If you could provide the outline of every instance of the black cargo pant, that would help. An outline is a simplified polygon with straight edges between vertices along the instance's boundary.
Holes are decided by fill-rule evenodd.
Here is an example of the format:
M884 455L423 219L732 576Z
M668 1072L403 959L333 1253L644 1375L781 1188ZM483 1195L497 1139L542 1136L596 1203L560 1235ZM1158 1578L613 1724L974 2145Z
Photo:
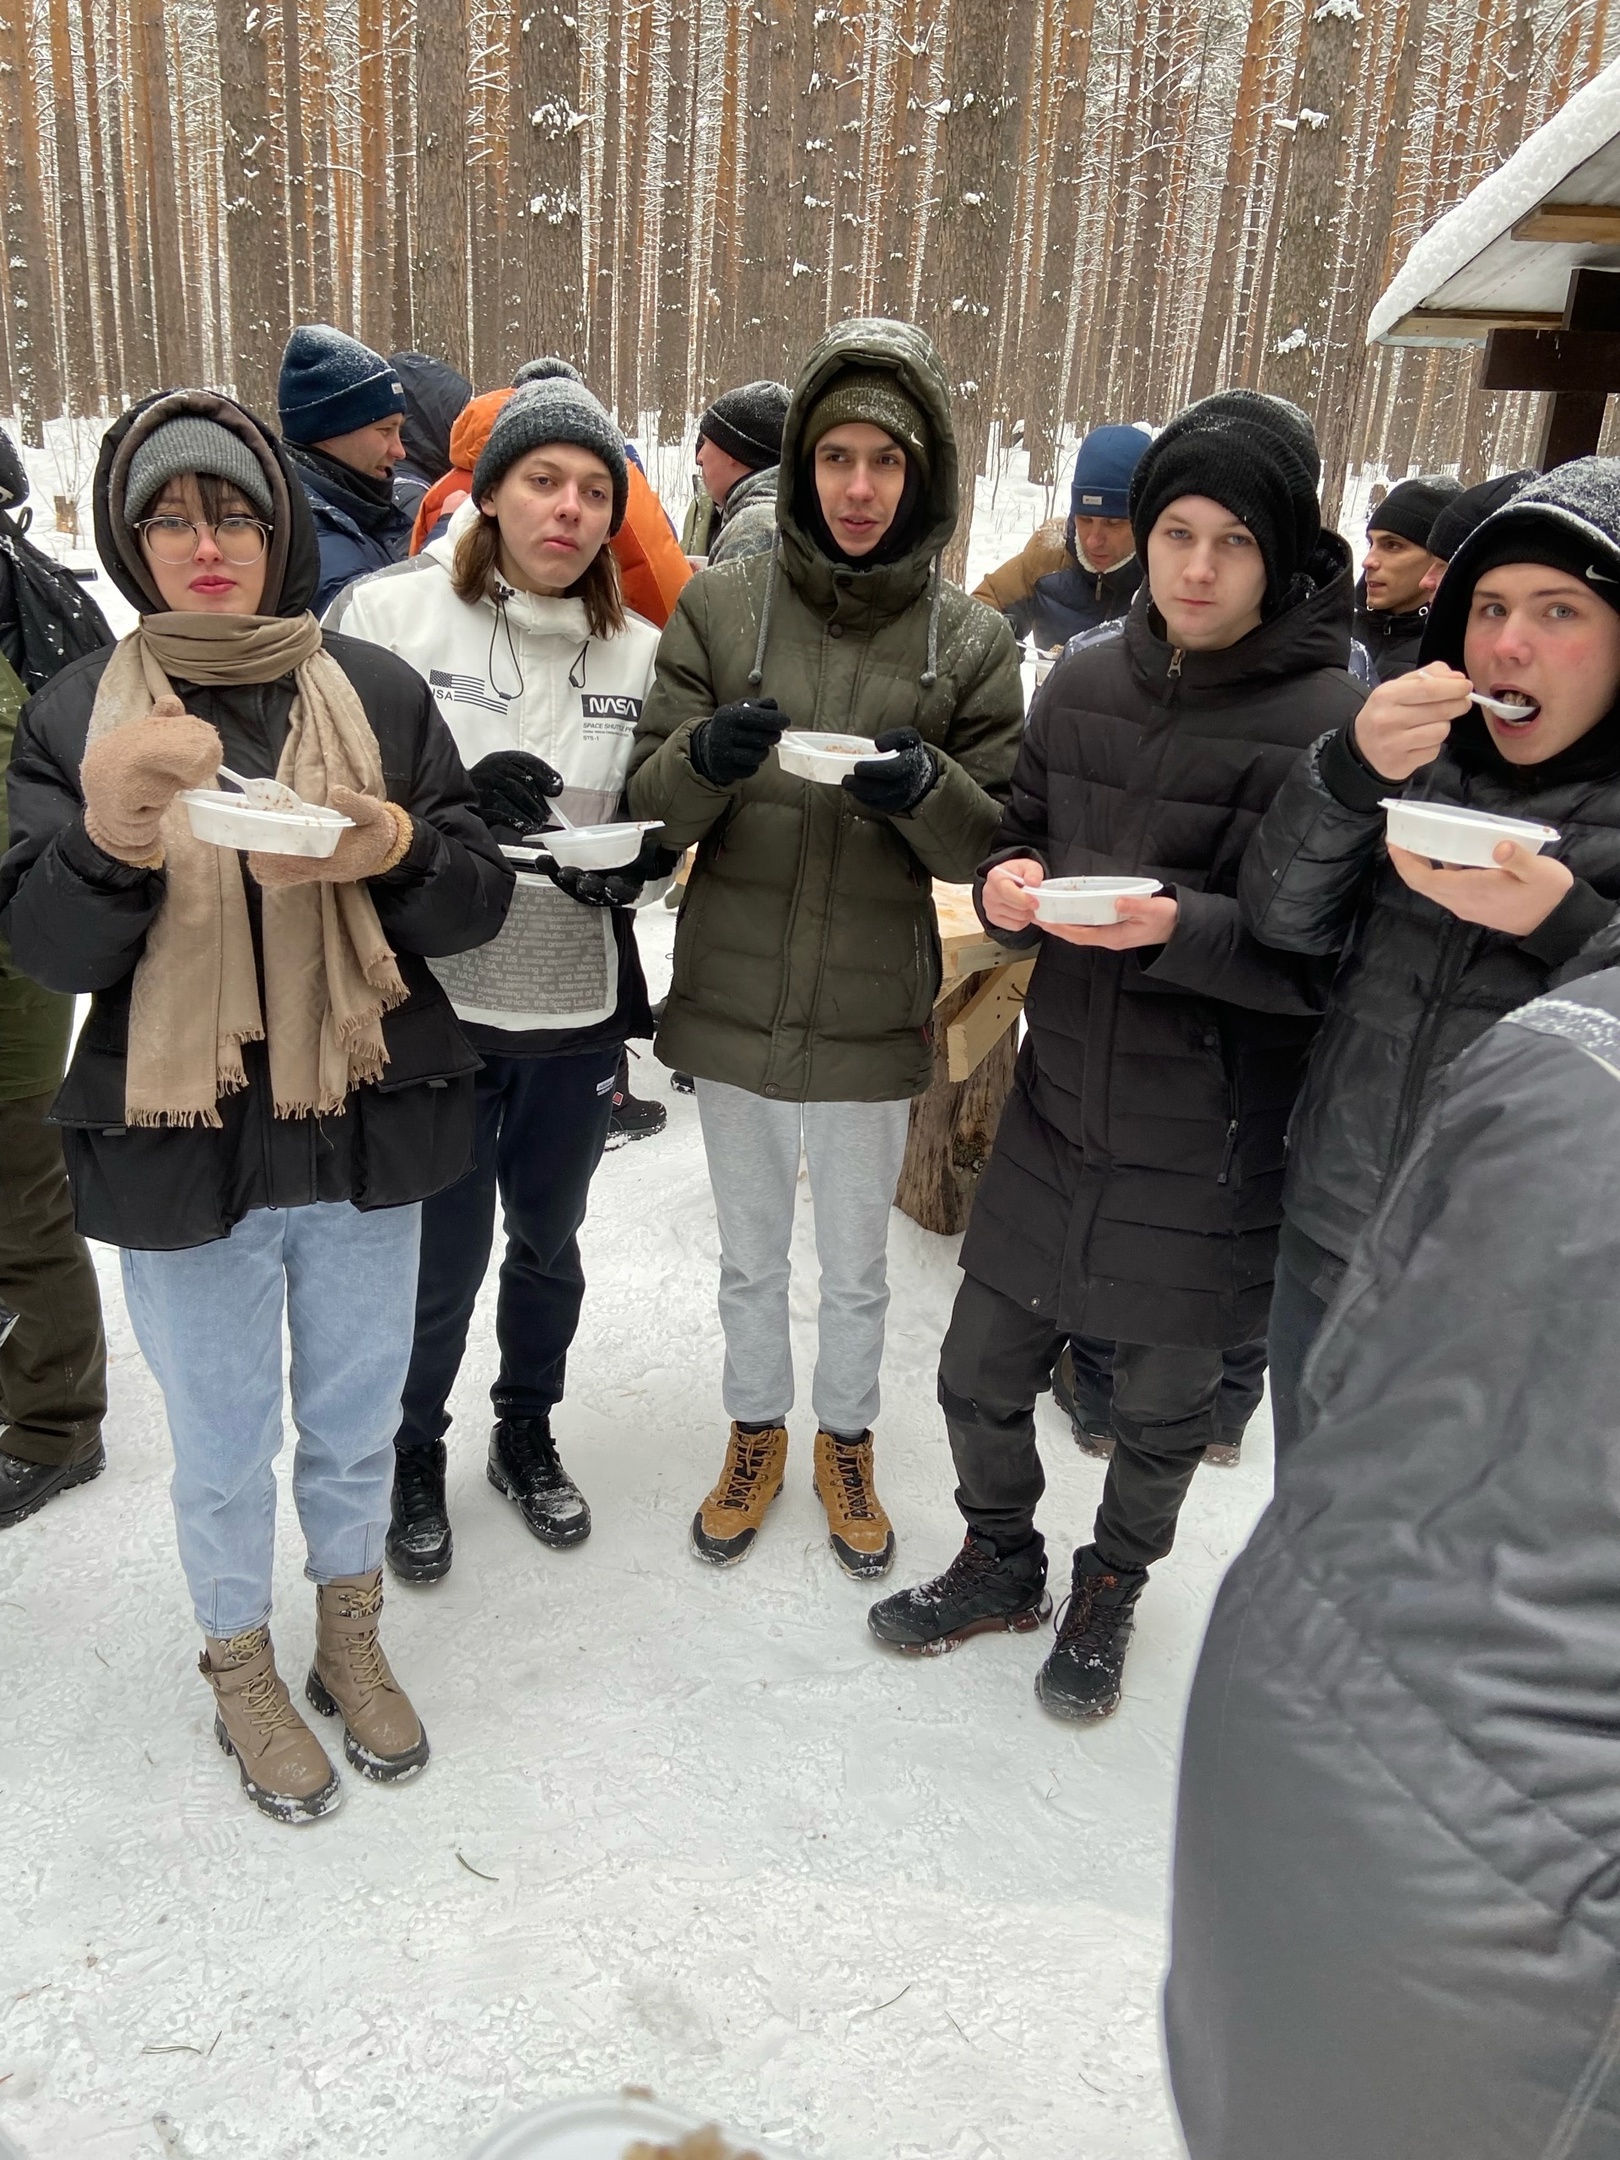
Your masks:
M59 1132L44 1121L54 1093L0 1103L0 1302L21 1316L0 1351L0 1452L40 1465L63 1466L95 1455L106 1410L106 1369L99 1290L87 1247L75 1230Z
M1046 1484L1036 1444L1034 1410L1068 1332L969 1276L963 1277L942 1349L938 1385L958 1478L957 1503L969 1525L1004 1555L1038 1540L1033 1516ZM1185 1491L1215 1434L1224 1361L1220 1350L1120 1343L1114 1353L1112 1423L1115 1444L1093 1533L1094 1549L1109 1568L1143 1570L1170 1551Z
M1264 1396L1268 1351L1265 1339L1222 1351L1223 1380L1217 1404L1217 1432L1221 1441L1239 1442ZM1076 1404L1092 1431L1107 1431L1112 1399L1115 1344L1105 1339L1076 1335L1069 1338Z

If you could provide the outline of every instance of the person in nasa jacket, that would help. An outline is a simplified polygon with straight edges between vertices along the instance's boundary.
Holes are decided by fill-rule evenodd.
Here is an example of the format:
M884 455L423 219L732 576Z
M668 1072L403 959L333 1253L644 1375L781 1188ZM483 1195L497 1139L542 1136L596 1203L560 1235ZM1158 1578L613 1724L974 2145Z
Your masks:
M425 1210L413 1353L404 1394L387 1558L397 1576L415 1582L439 1581L451 1567L452 1537L445 1504L447 1404L492 1246L497 1191L508 1231L496 1312L500 1355L487 1474L543 1543L566 1547L590 1534L590 1508L561 1464L551 1426L585 1292L577 1236L608 1130L616 1071L625 1037L653 1031L632 922L634 906L657 893L673 864L651 831L637 860L619 871L587 872L540 861L521 872L507 924L489 944L437 967L458 1016L481 1058L474 1168ZM502 843L515 844L548 825L553 797L573 824L617 817L633 738L652 673L659 632L625 608L610 539L625 518L628 482L622 434L584 385L558 378L519 392L503 410L474 471L472 492L443 537L410 560L362 580L337 600L326 625L389 648L424 676L477 787L480 813Z

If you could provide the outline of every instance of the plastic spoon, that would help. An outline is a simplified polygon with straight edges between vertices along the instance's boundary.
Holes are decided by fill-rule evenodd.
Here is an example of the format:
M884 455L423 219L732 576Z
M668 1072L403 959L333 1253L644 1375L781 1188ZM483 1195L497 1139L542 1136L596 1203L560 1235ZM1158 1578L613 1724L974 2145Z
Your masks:
M1535 705L1514 704L1476 691L1470 693L1471 701L1488 713L1503 719L1521 719L1540 708Z
M241 791L256 808L296 813L307 807L293 789L272 778L245 777L222 764L218 768L218 776L231 783Z

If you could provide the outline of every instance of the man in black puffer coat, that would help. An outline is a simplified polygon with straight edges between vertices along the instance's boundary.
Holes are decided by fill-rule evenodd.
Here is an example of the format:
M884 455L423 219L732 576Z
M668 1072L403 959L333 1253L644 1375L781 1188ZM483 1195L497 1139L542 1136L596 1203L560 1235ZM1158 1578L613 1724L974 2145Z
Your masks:
M1481 523L1455 554L1431 606L1422 669L1376 689L1352 726L1325 737L1297 764L1263 822L1245 862L1239 893L1247 926L1265 943L1296 954L1338 958L1332 999L1291 1128L1283 1236L1270 1332L1273 1423L1280 1452L1297 1438L1299 1374L1337 1283L1447 1064L1502 1015L1569 977L1612 965L1620 949L1620 460L1586 459L1558 468ZM1439 872L1385 845L1384 798L1405 794L1552 824L1562 838L1511 871ZM1525 700L1525 720L1485 719L1469 702L1469 686ZM1493 886L1509 912L1494 915Z
M1131 520L1149 579L1124 623L1060 661L1036 701L995 850L980 871L980 915L1003 944L1038 953L1017 1075L961 1251L964 1280L941 1355L940 1386L969 1534L947 1575L874 1607L872 1631L904 1650L940 1649L988 1627L1033 1628L1046 1608L1044 1547L1033 1520L1044 1482L1034 1438L1033 1407L1066 1335L1080 1333L1116 1342L1112 1459L1093 1541L1075 1555L1072 1598L1036 1692L1058 1716L1094 1718L1116 1707L1130 1616L1151 1564L1170 1550L1182 1498L1214 1430L1223 1351L1263 1332L1280 1208L1285 1125L1327 986L1319 967L1267 952L1240 925L1234 889L1246 841L1313 730L1350 720L1362 696L1347 674L1351 582L1347 547L1321 532L1307 423L1296 410L1246 392L1194 406L1158 438L1135 472ZM1044 929L1034 926L1031 890L1051 875L1147 876L1164 891L1121 905L1117 929Z
M1455 1061L1355 1260L1310 1368L1306 1430L1270 1508L1220 1590L1191 1694L1182 1756L1166 2025L1172 2083L1192 2160L1605 2160L1620 2150L1620 1900L1620 1718L1616 1711L1615 1557L1620 1541L1614 1419L1620 1376L1620 971L1609 970L1522 1006Z

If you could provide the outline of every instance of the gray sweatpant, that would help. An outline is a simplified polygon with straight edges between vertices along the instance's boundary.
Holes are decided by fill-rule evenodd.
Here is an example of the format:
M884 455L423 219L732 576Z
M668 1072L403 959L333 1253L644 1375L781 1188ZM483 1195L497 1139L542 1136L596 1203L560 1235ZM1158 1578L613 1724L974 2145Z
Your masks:
M819 1266L818 1351L812 1387L812 1406L820 1426L850 1438L863 1432L876 1417L887 1305L886 1248L889 1215L905 1151L909 1103L775 1102L728 1085L698 1078L696 1090L721 1243L720 1315L726 1346L722 1401L730 1419L751 1424L784 1417L794 1400L789 1311L790 1253L801 1146L808 1167Z

